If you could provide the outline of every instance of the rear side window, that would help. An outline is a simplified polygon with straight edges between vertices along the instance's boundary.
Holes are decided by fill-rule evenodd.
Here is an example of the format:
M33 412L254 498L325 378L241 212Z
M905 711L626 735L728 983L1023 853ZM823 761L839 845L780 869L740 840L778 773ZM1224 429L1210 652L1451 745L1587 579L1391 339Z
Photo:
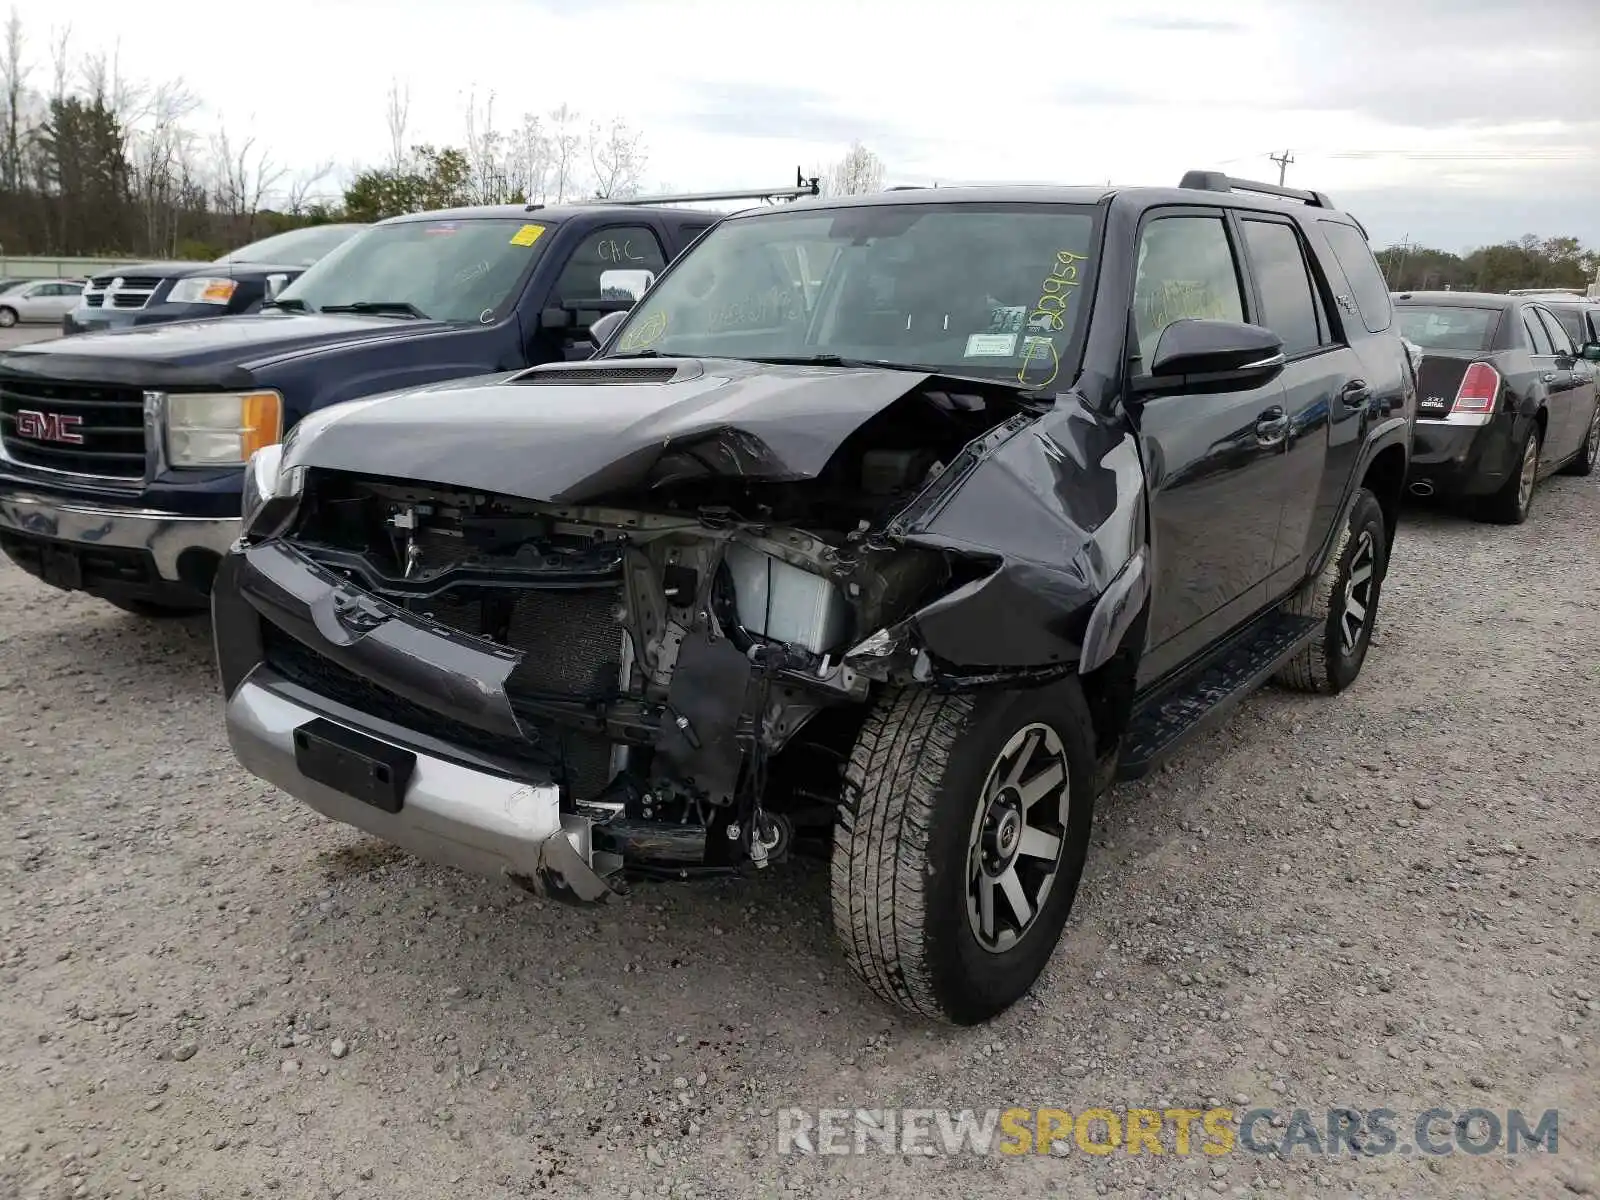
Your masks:
M1526 335L1533 354L1537 356L1554 356L1554 347L1549 336L1533 310L1524 308L1522 316Z
M1387 285L1364 235L1356 227L1333 221L1321 221L1321 229L1348 283L1352 300L1367 331L1375 334L1387 330L1393 322L1393 305Z
M1317 302L1299 239L1293 227L1287 223L1247 220L1243 222L1247 252L1260 295L1262 311L1258 320L1284 340L1283 352L1290 356L1317 349L1321 343Z
M1444 306L1399 305L1396 310L1399 333L1423 349L1481 352L1489 349L1499 325L1502 313L1499 309L1463 306Z
M1543 323L1551 341L1555 354L1573 356L1572 340L1558 319L1547 308L1534 310Z
M1571 307L1563 307L1547 310L1555 316L1570 338L1576 344L1581 344L1587 340L1583 328L1583 313L1579 309Z

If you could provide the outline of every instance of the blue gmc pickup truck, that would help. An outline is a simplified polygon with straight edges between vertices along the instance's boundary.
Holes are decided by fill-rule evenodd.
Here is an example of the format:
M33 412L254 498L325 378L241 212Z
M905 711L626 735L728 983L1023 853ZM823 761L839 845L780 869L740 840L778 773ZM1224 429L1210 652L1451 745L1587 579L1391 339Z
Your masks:
M204 610L218 561L236 537L244 465L256 449L280 441L306 414L340 402L397 389L590 356L590 328L605 313L628 309L664 266L723 215L670 202L791 197L816 193L815 180L797 188L559 206L478 207L397 217L370 227L325 256L256 313L91 334L23 347L0 357L0 548L16 565L61 589L94 594L125 610L148 616Z

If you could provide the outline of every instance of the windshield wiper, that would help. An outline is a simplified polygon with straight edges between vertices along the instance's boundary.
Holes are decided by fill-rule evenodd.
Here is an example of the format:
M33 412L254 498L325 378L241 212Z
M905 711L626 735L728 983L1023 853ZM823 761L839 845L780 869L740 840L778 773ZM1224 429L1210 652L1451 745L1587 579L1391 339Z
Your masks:
M297 298L288 298L267 301L262 304L262 309L277 308L287 311L302 312L308 311L304 301Z
M926 372L932 369L917 364L847 357L834 354L823 353L811 355L738 356L747 361L772 365L807 365L822 366L867 367L895 370Z
M869 368L937 375L952 379L1003 387L1025 394L1036 394L1042 389L1037 385L1014 379L1000 378L971 374L938 365L845 357L834 354L787 356L741 356L742 361L774 365L840 366L850 368Z
M348 304L324 305L319 311L326 313L340 313L345 312L362 314L385 315L402 315L425 320L428 315L408 301L357 301Z

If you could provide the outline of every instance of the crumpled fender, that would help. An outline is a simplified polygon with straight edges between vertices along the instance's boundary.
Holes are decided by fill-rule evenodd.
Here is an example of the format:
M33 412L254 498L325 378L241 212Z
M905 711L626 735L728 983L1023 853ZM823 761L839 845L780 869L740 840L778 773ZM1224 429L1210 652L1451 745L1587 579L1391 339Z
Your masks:
M1036 420L1005 425L971 447L890 528L902 542L993 564L993 569L912 613L905 623L923 649L945 672L966 675L1023 673L1048 675L1096 666L1109 657L1141 607L1142 551L1145 533L1144 474L1134 434L1122 418L1097 415L1075 392L1059 396L1055 410ZM1116 582L1117 604L1096 621L1096 606Z

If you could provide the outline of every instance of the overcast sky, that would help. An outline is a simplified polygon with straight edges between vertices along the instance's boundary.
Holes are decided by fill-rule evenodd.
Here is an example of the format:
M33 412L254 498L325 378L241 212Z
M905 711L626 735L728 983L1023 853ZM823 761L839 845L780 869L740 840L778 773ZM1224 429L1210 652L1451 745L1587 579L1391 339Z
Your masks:
M410 82L412 141L461 142L468 91L493 92L505 121L566 102L590 117L620 116L647 134L647 184L699 189L788 183L798 165L832 161L857 137L886 160L889 183L1024 181L1173 184L1191 166L1276 179L1269 152L1292 150L1287 182L1326 191L1365 222L1378 246L1405 238L1454 250L1529 233L1576 236L1600 248L1600 0L1213 0L1207 5L1120 0L994 6L973 0L562 0L316 0L244 6L168 0L15 0L44 83L51 29L70 28L78 52L119 51L123 73L148 80L182 77L206 102L205 125L255 137L296 168L332 159L345 169L386 156L385 93L393 76Z

